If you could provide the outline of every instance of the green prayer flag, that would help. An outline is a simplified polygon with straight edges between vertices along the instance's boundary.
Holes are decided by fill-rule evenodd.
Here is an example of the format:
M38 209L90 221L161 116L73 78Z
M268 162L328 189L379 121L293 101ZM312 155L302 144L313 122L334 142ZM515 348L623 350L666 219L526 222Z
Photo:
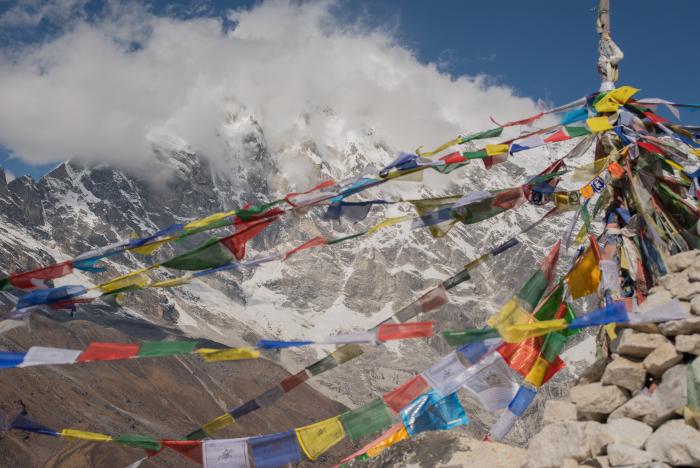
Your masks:
M153 438L148 436L136 435L122 435L112 439L116 442L132 447L145 449L149 450L158 451L161 449L161 444Z
M141 345L138 357L149 357L173 355L184 354L188 354L192 352L197 345L197 341L146 341Z
M448 344L452 346L457 346L472 342L483 341L492 338L499 338L500 334L496 328L486 327L488 328L476 329L470 329L458 331L446 331L442 333Z
M544 272L538 269L518 291L516 296L525 307L528 312L532 311L540 300L546 289L549 283L547 277Z
M231 262L234 258L230 251L221 245L218 238L211 238L195 249L172 258L161 265L165 267L180 270L189 270L193 271L202 270L219 267Z
M481 149L481 150L473 152L463 152L461 155L467 159L483 159L489 157L486 150L485 149Z
M451 277L442 282L444 289L448 290L458 285L463 282L471 279L468 269L464 269Z
M498 127L496 128L487 130L468 135L461 138L459 144L462 144L471 141L481 139L499 137L503 131L503 127Z
M569 324L577 317L570 303L566 304L567 309L564 317ZM583 328L568 328L560 332L569 337L575 335L583 331Z
M337 367L338 364L331 353L320 360L310 365L306 368L311 375L314 376L318 375L331 369Z
M431 166L434 170L443 174L448 174L455 170L465 166L469 163L467 162L463 162L461 163L445 165Z
M553 320L563 300L563 285L561 281L542 302L534 313L534 317L539 321Z
M392 425L391 415L383 399L379 398L357 409L344 413L340 416L340 420L347 435L353 441L358 440L365 436L373 434L385 429Z
M277 200L269 203L258 204L245 208L237 210L236 216L243 221L248 221L261 214L267 211L271 208L285 200Z
M569 337L559 332L553 332L546 335L541 354L544 359L549 363L553 363L562 350Z
M586 135L591 134L591 131L586 128L587 127L581 126L565 126L566 131L570 137L577 137Z
M204 430L205 429L199 428L186 436L186 440L202 440L208 437L208 436Z
M10 282L10 278L8 277L9 278L4 278L0 279L0 291L7 289L9 289L11 283Z

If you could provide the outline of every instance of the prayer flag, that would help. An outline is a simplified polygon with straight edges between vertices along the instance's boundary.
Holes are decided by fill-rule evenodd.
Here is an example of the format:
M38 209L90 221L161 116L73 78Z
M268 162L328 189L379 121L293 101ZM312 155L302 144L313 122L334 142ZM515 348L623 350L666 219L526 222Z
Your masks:
M314 376L331 369L362 354L363 352L360 346L353 344L345 345L337 349L332 353L306 368L311 375Z
M621 301L615 302L605 307L575 318L570 324L570 328L579 328L597 325L604 325L610 323L621 323L629 321L628 316L624 302Z
M71 260L63 262L59 263L27 272L14 274L10 275L9 280L10 284L16 288L21 289L47 288L45 281L59 278L71 274L73 270L73 265Z
M485 149L488 156L494 156L502 154L507 153L509 149L509 145L507 144L497 144L493 145L486 145Z
M202 348L194 351L201 356L204 360L208 362L225 361L236 360L255 359L260 357L260 351L249 348L210 349L206 348Z
M344 413L340 416L340 420L344 428L345 432L352 441L356 441L368 435L384 430L392 425L391 414L383 401L380 397L357 409Z
M327 180L304 192L298 192L290 193L286 195L284 200L291 206L296 208L310 205L316 202L317 200L311 203L307 203L300 195L306 195L321 189L331 187L335 185L335 182L332 180ZM299 197L294 201L291 199Z
M30 419L26 410L24 409L19 413L18 413L6 429L20 430L57 437L59 435L57 431L37 423Z
M136 448L140 448L157 452L161 450L161 444L153 438L149 436L135 435L121 435L114 438L114 442L121 443L121 444Z
M372 446L365 451L369 457L375 457L387 448L409 437L407 430L403 423L401 422L392 427L376 440L370 443Z
M202 270L219 267L229 263L233 260L233 255L225 248L220 243L218 238L213 237L206 241L198 247L190 251L172 258L162 263L162 266L178 270L186 270L193 271Z
M215 418L208 421L208 422L201 426L201 429L206 432L210 436L229 426L234 423L234 419L230 413L226 413Z
M276 468L284 465L297 463L301 461L301 454L295 431L291 431L259 436L249 438L248 440L255 468Z
M151 287L160 288L164 288L181 286L189 283L192 277L191 273L181 277L176 278L157 282L150 285Z
M535 321L531 323L523 323L506 326L499 329L504 341L511 343L519 343L529 338L538 337L554 332L566 329L569 323L564 319L557 319L559 320Z
M410 201L415 208L417 213L421 219L442 212L444 209L452 207L460 198L459 196L449 196L427 199ZM446 235L456 222L451 216L447 218L438 217L437 222L424 222L429 228L431 235L435 238L440 238Z
M388 407L396 413L398 413L408 404L421 394L430 389L430 385L428 383L421 375L418 375L398 387L383 395L383 398Z
M608 117L602 116L600 117L595 117L587 119L586 123L589 129L594 133L598 133L610 130L613 128L609 121Z
M615 112L628 101L630 97L640 90L629 86L623 86L609 92L596 102L594 106L595 110L600 113L609 112Z
M282 387L285 393L291 391L291 390L304 382L309 379L309 373L304 369L298 373L287 377L280 382L280 386Z
M21 352L0 352L0 369L5 368L13 368L21 366L25 358L27 353Z
M327 244L327 239L322 236L318 236L314 238L291 250L287 252L284 256L282 260L285 261L291 256L302 250L303 250L323 245Z
M442 358L421 374L434 390L442 396L447 396L457 391L464 383L468 375L467 369L462 363L456 351L451 353Z
M98 442L109 442L113 440L111 436L103 434L84 431L72 429L63 429L59 435L70 439L74 439L91 441Z
M184 226L184 230L188 231L194 229L205 227L211 224L221 220L225 218L231 217L236 215L237 211L232 209L231 211L215 213L211 215L205 217L191 222Z
M487 411L492 412L507 407L517 391L518 386L510 369L499 353L492 353L481 360L469 368L469 374L465 380L464 387L476 396Z
M23 361L18 367L23 367L39 365L73 364L82 352L83 351L48 347L34 346L29 349Z
M205 440L202 445L203 457L203 464L205 468L249 468L249 463L248 446L246 438L239 438L235 439Z
M421 313L425 313L439 308L443 305L449 302L445 287L441 284L426 293L417 300L395 313L394 316L398 322L405 322L415 317Z
M345 432L338 416L323 421L296 429L296 432L299 444L306 455L311 461L315 460L333 446L339 442L345 437Z
M380 341L385 341L412 338L427 337L433 336L433 322L408 322L410 323L388 324L383 324L378 327L377 339Z
M525 378L525 382L530 384L537 388L541 386L543 382L547 370L550 363L541 356L537 358L530 371Z
M202 448L202 442L198 441L166 440L162 440L160 444L175 451L189 459L197 463L201 464L203 463Z
M86 350L81 353L76 362L100 361L126 359L138 355L139 349L140 348L138 344L129 344L102 342L91 342Z
M462 425L468 424L469 420L455 392L444 398L435 392L431 391L420 396L403 409L400 414L409 435L413 436L418 433L430 430L445 430Z
M524 383L520 387L516 395L508 406L508 410L513 414L519 417L521 417L537 395L537 390Z
M233 253L234 257L239 261L243 259L245 255L246 243L254 238L268 227L273 222L277 220L277 218L272 218L270 219L260 220L243 223L236 225L236 232L228 237L223 238L220 242Z
M598 255L596 251L597 245L594 248L595 239L591 239L591 245L579 259L569 274L565 279L568 285L571 296L574 300L594 293L598 290L601 274L598 264Z
M142 343L138 355L140 357L147 357L162 356L182 354L188 354L192 352L197 345L197 342L193 341L147 341Z
M456 331L446 331L442 333L447 342L451 346L457 346L469 343L481 341L492 338L500 338L500 333L496 328L486 327L488 328L462 330Z

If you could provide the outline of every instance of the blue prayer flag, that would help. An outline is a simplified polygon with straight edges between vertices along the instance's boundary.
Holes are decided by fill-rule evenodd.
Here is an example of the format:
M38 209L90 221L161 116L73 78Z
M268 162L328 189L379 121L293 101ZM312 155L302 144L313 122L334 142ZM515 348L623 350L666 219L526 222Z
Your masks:
M301 461L301 455L295 431L291 431L249 438L248 442L251 449L255 467L258 468L274 468L285 465L297 463Z

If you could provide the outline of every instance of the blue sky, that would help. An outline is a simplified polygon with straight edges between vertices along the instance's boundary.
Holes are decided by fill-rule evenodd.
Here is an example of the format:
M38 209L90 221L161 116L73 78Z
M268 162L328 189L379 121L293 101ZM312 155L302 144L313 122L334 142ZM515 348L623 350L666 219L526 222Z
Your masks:
M378 1L340 1L334 9L336 15L349 23L359 19L368 25L389 30L401 45L413 51L421 62L436 62L442 70L456 76L486 74L492 81L513 87L519 95L558 104L574 99L597 89L598 77L595 69L597 40L594 25L594 0L564 1L560 0L440 1L382 0ZM626 54L621 66L621 83L642 88L644 96L694 103L700 102L696 76L700 76L700 66L693 55L697 41L697 19L700 15L700 2L693 0L669 0L664 3L652 0L612 0L612 35ZM47 41L61 34L64 21L50 12L34 25L13 25L1 20L2 16L16 7L15 2L0 0L0 43L16 51L25 46ZM182 17L223 16L227 9L255 5L253 1L159 2L150 4L154 14ZM16 158L10 159L0 140L0 163L15 175L28 174L38 178L52 167L54 163L31 166ZM98 1L87 1L72 12L90 21L104 13L105 5ZM683 112L684 121L700 124L700 115ZM42 2L38 2L33 12L38 15Z

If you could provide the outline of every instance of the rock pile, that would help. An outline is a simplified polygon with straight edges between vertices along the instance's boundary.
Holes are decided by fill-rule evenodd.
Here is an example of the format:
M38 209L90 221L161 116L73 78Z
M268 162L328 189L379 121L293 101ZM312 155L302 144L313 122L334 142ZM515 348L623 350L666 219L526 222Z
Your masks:
M700 387L700 272L700 251L695 250L671 257L668 264L669 271L651 291L640 311L678 299L692 315L687 319L623 329L611 346L612 355L597 362L586 371L576 386L570 390L569 401L546 401L544 416L545 427L529 441L528 464L531 468L590 466L600 467L635 466L639 467L700 466L700 433L698 429L697 392Z

